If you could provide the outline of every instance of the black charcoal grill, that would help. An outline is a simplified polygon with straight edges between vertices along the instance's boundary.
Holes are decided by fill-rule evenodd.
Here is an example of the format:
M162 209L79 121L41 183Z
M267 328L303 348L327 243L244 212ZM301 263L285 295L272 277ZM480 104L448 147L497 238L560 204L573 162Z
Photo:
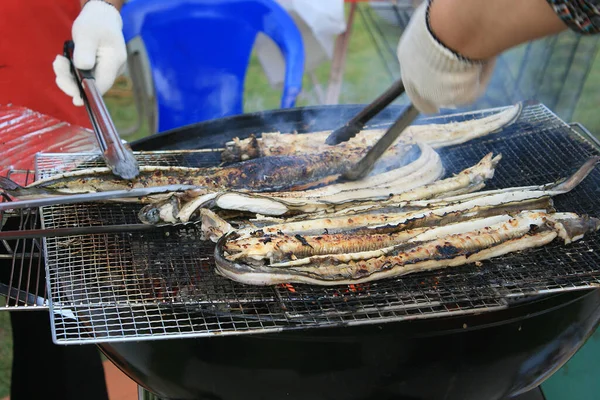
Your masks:
M250 399L504 399L532 389L568 360L594 330L600 319L600 293L593 289L600 281L600 235L594 234L566 247L559 243L473 265L353 286L323 287L307 285L255 287L234 283L213 273L212 245L200 242L198 226L190 224L140 233L102 234L46 238L42 248L38 240L10 242L5 261L30 271L45 262L55 341L60 344L96 343L113 362L142 386L164 398ZM574 172L589 156L599 154L597 142L583 130L565 124L541 104L528 104L518 122L496 134L439 151L449 175L475 163L490 151L504 155L489 188L548 183ZM221 147L231 139L271 131L315 131L335 128L355 114L361 106L327 106L265 112L206 122L146 138L132 144L135 151L154 151L137 155L140 163L196 166L219 164ZM76 204L22 211L8 220L3 229L53 228L137 223L138 205ZM599 191L600 171L595 170L572 193L555 198L556 209L600 215ZM20 280L12 279L2 288L13 296L13 304L47 307L37 273L19 273ZM98 158L87 154L47 154L37 156L37 176L45 177L65 168L93 167ZM401 112L399 107L390 107L372 121L372 125L388 125ZM439 118L440 122L478 117L500 110L485 111Z

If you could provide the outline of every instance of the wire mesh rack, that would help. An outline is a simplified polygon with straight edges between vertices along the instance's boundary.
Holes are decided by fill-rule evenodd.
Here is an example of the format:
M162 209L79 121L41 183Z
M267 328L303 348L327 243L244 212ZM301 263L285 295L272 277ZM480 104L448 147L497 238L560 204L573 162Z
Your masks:
M34 238L29 239L7 240L0 240L0 292L5 298L0 310L49 310L45 280L45 270L42 253L42 240ZM23 209L8 212L0 210L0 232L9 231L18 231L34 229L40 225L39 209ZM34 175L31 171L11 170L6 177L21 181L26 184L34 180ZM7 201L6 197L2 196L1 201Z
M213 243L200 241L199 226L189 224L161 228L141 233L93 234L44 238L45 266L55 342L63 344L159 339L273 332L290 329L381 323L420 318L440 317L500 309L533 295L594 287L600 283L600 237L591 235L578 242L566 246L557 242L534 250L506 255L483 263L383 280L368 284L325 287L306 285L260 287L238 284L214 273ZM496 188L553 182L574 172L589 156L598 154L597 146L591 139L571 128L540 103L526 106L519 120L499 133L438 151L450 175L474 164L490 151L503 156L489 187ZM44 229L138 223L137 213L142 205L89 203L42 207L40 218ZM600 173L595 169L574 191L555 199L556 209L600 215L600 206L597 201ZM136 153L141 165L206 166L220 163L219 149L199 151ZM103 165L96 154L40 154L36 159L37 177L44 178L63 171ZM458 121L487 115L502 110L496 109L425 120L421 123Z

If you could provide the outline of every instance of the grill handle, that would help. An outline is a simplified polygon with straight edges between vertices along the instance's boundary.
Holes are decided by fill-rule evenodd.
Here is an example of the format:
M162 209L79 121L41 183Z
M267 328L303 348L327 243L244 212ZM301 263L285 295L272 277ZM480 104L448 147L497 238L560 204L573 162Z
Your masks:
M582 132L592 143L596 148L600 150L600 140L588 130L585 126L578 122L573 122L568 125L574 130L578 130Z

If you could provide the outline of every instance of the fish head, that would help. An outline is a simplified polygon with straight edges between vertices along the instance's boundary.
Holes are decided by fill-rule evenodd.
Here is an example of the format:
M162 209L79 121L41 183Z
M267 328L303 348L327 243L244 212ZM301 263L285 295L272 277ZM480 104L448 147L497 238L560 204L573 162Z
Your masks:
M161 222L160 207L155 204L150 204L143 207L138 213L138 217L141 222L145 224L153 225L157 224Z

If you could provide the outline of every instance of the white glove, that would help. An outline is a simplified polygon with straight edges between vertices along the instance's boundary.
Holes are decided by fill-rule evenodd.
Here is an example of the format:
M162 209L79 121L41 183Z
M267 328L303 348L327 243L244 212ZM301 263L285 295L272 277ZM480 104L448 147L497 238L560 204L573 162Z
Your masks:
M397 55L401 69L401 76L407 94L416 108L422 113L429 114L438 113L440 107L453 108L470 104L483 94L492 75L496 59L493 58L484 62L472 62L463 57L460 57L440 43L430 32L427 21L427 12L429 1L424 1L415 11L400 40L397 50Z
M86 70L93 70L96 86L102 95L110 89L116 79L124 70L127 54L124 38L122 32L122 19L118 10L113 6L103 1L91 0L85 4L72 26L72 36L74 44L73 63L76 68ZM75 79L70 70L70 65L68 59L59 54L53 63L53 67L56 77L56 84L65 93L73 98L73 105L82 106L83 102Z

